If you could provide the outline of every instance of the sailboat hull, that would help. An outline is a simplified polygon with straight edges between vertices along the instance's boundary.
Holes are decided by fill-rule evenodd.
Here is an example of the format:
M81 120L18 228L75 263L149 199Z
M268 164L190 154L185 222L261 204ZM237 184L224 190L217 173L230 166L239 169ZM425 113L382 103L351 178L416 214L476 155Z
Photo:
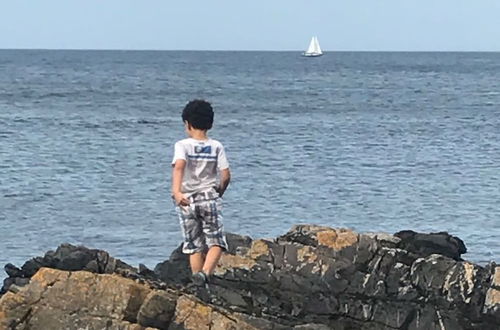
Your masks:
M303 53L302 56L307 57L319 57L323 55L321 52L321 54L317 54Z

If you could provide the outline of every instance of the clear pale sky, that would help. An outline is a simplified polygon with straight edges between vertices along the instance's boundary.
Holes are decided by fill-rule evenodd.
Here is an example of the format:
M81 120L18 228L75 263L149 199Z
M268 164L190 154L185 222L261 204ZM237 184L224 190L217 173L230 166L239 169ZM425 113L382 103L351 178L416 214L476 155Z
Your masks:
M0 48L85 49L154 49L177 50L302 50L306 48L312 35L317 35L323 50L461 51L500 51L500 0L267 0L200 0L196 1L180 0L0 0Z

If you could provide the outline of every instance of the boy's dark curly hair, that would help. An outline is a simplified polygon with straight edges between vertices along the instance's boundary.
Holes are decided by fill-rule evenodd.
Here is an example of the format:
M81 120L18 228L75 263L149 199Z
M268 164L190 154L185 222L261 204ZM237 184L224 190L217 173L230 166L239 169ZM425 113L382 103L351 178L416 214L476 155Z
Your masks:
M185 123L187 121L192 127L196 129L207 130L212 128L213 123L214 113L212 107L210 103L204 100L193 100L188 103L183 110L182 115L182 119Z

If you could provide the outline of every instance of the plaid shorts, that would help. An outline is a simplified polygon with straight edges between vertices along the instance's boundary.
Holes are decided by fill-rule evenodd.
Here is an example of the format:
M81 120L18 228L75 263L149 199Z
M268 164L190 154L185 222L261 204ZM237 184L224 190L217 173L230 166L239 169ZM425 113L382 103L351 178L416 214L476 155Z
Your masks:
M199 195L189 196L190 204L186 206L176 206L176 210L178 214L181 228L184 240L182 251L186 254L192 254L198 252L204 252L209 248L213 246L219 246L225 250L228 248L225 235L223 231L222 200L219 197L207 199Z

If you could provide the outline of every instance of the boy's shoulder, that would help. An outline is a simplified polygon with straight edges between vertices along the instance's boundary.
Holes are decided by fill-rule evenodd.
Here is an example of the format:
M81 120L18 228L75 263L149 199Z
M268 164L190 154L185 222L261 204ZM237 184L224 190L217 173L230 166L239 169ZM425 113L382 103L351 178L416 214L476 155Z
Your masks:
M220 148L224 148L223 144L218 140L210 138L208 140L204 141L200 141L190 138L184 138L186 139L179 140L174 144L177 146L188 148L192 148L197 146L198 145L211 145L213 148L217 148L214 150L219 150Z
M183 139L176 141L175 145L176 143L176 145L181 144L188 144L190 140L190 138L186 138L184 139Z
M218 146L222 146L222 143L219 141L215 139L210 138L209 141L211 144Z

